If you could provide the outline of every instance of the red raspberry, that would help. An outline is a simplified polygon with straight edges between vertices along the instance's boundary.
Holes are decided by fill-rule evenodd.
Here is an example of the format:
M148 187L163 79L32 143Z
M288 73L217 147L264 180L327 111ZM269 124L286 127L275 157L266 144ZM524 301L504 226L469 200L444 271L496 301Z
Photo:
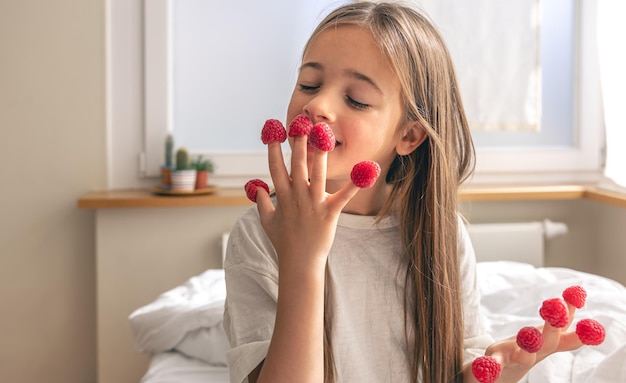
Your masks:
M269 188L267 184L263 181L259 179L252 179L245 184L244 188L247 196L251 201L256 203L257 195L257 187L260 187L264 188L269 194Z
M323 151L328 152L333 150L335 146L335 137L331 129L327 124L322 122L314 125L311 129L309 136L309 143L318 149Z
M481 383L492 383L497 381L501 372L501 366L496 360L496 359L490 356L482 356L475 359L472 364L472 372L475 378Z
M288 133L289 137L306 136L308 135L313 125L311 121L307 116L300 114L293 119L289 126L289 131Z
M566 302L574 306L579 309L585 305L587 294L584 288L580 286L571 286L564 290L562 295Z
M543 336L540 330L539 331L536 327L529 326L521 328L517 335L516 341L520 348L530 353L536 353L542 348L543 344Z
M261 136L262 141L264 144L268 144L272 142L278 142L283 143L286 139L286 131L283 125L279 120L273 119L268 119L265 123L262 129Z
M378 163L371 161L363 161L356 164L353 168L350 175L352 181L357 187L362 188L368 188L374 185L377 179L380 175L381 169Z
M602 324L592 319L583 319L577 323L576 328L576 333L583 344L588 345L597 345L601 344L604 340L606 334L605 329Z
M554 298L552 299L548 299L544 301L540 310L540 314L542 318L554 327L560 328L564 327L568 324L569 320L569 315L568 310L564 302L559 298Z

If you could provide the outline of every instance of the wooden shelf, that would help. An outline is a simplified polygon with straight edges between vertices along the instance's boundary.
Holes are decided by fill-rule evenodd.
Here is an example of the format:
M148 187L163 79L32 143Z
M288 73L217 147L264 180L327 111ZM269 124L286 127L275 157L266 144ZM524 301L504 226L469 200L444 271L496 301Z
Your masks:
M459 197L461 201L481 201L516 200L558 200L577 199L584 198L585 194L585 187L578 185L536 185L500 186L496 185L486 186L470 186L461 187Z
M135 190L118 190L91 192L86 194L78 200L78 207L82 209L125 208L158 207L189 207L212 206L243 206L251 204L242 189L218 189L214 194L181 196L168 196L158 195L146 189L139 189Z
M88 193L78 200L78 208L85 209L126 208L157 207L191 207L214 206L244 206L252 204L245 195L243 189L237 188L218 189L215 193L206 195L172 196L157 195L146 189L100 191ZM626 207L626 195L617 192L601 189L594 186L572 185L555 185L483 186L470 186L462 187L459 195L460 201L486 201L561 200L588 199L620 207Z
M626 194L620 193L615 191L611 191L606 189L599 188L595 186L591 186L585 190L585 198L603 203L620 207L626 208Z

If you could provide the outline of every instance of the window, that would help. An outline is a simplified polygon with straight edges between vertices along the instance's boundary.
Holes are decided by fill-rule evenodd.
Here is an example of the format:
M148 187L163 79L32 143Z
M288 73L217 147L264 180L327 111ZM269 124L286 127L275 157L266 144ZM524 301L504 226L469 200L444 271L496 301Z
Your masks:
M503 133L475 133L478 155L477 171L472 182L481 183L542 182L572 182L595 181L600 173L602 137L602 121L595 38L595 3L581 0L544 0L544 25L561 25L561 29L542 28L542 38L545 42L543 56L554 54L565 61L544 61L544 101L552 99L553 105L543 105L543 127L552 124L570 133L556 131L536 141L524 141L523 134ZM147 0L145 6L146 56L145 60L146 96L145 135L144 139L145 167L144 176L157 176L163 153L164 137L172 123L172 108L176 108L177 101L171 97L176 94L175 73L168 51L185 53L189 47L176 47L168 37L168 19L182 16L181 11L171 5L175 2L184 0ZM251 142L243 142L238 139L243 133L235 132L234 125L204 123L199 129L211 132L210 136L229 139L227 133L233 132L234 145L228 144L202 147L194 145L199 139L180 136L176 144L189 146L192 153L201 154L213 159L217 166L214 180L224 186L240 186L251 177L267 177L266 153L263 147ZM319 18L309 21L311 26L292 41L290 59L299 59L304 41ZM546 42L559 38L571 39L572 45L559 44L566 51L559 53ZM254 138L265 118L277 116L260 116L258 126L246 126L246 134ZM288 95L283 93L270 96L286 105ZM328 7L338 3L329 1L312 13L318 15ZM291 70L288 81L293 81L293 62L288 62ZM564 37L557 31L570 30L570 35ZM192 101L189 97L183 107L187 108ZM233 73L225 73L223 78L232 78ZM284 81L277 89L285 91ZM235 115L230 120L240 120L241 116ZM292 84L287 84L287 92L291 91ZM271 112L281 114L279 108ZM122 0L109 0L116 4ZM287 5L293 2L283 0ZM186 122L190 127L195 123ZM491 134L500 136L494 139Z
M626 75L624 71L626 64L626 57L620 47L624 42L620 42L626 34L626 26L622 20L626 13L626 3L604 0L599 2L599 11L598 15L599 27L598 33L599 37L599 52L602 86L602 94L604 105L604 114L607 146L606 151L606 158L605 175L608 179L603 184L624 193L626 189L626 152L623 148L626 144L626 118L623 113L623 90L626 85Z

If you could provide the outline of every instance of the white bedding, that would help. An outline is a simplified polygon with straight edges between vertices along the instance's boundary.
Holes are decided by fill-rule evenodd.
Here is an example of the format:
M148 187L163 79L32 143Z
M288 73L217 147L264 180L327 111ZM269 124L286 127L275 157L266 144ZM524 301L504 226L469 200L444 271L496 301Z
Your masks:
M214 365L208 364L202 360L186 356L181 353L174 351L156 353L152 358L148 370L139 383L225 383L229 382L228 368L225 366Z
M513 336L522 326L542 324L537 310L543 300L559 296L565 287L581 284L588 292L587 306L578 311L576 319L591 318L598 320L607 328L607 338L602 345L595 347L584 347L573 352L555 354L537 365L527 376L528 383L607 383L626 382L626 288L613 280L565 268L536 268L528 264L503 261L499 262L479 262L477 270L482 298L481 303L489 330L495 339ZM228 372L224 357L228 346L222 327L222 313L225 294L223 270L209 270L160 296L153 302L136 310L129 318L137 350L154 355L141 383L221 383L228 382Z

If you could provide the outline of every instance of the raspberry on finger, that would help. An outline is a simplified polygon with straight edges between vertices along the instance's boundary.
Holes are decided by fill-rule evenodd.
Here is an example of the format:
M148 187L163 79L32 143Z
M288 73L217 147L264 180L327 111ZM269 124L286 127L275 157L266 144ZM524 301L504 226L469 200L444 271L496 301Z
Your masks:
M567 308L564 302L559 298L552 298L544 301L539 311L542 318L552 326L558 328L563 328L568 324L569 320L569 313Z
M309 143L316 148L322 151L328 152L333 150L335 146L335 138L334 134L331 129L327 124L322 122L314 125L311 129L309 136Z
M525 351L531 353L535 353L542 349L543 343L543 336L540 330L535 327L531 326L521 328L517 335L516 340L519 347Z
M580 286L570 286L563 291L562 295L566 302L572 305L578 309L582 308L585 305L587 294L584 288Z
M472 364L472 373L477 380L481 383L493 383L497 381L501 372L501 366L496 359L490 356L482 356L475 359Z
M285 141L287 136L286 131L283 125L279 120L273 119L268 119L265 123L262 129L261 136L262 141L264 144L268 144L272 142L279 142L281 143Z
M264 188L269 194L269 188L267 184L263 181L259 179L252 179L245 184L244 188L247 196L251 201L256 203L257 197L257 187L261 187Z
M311 120L307 116L300 114L293 119L289 125L289 129L288 133L289 137L306 136L309 134L313 125Z

